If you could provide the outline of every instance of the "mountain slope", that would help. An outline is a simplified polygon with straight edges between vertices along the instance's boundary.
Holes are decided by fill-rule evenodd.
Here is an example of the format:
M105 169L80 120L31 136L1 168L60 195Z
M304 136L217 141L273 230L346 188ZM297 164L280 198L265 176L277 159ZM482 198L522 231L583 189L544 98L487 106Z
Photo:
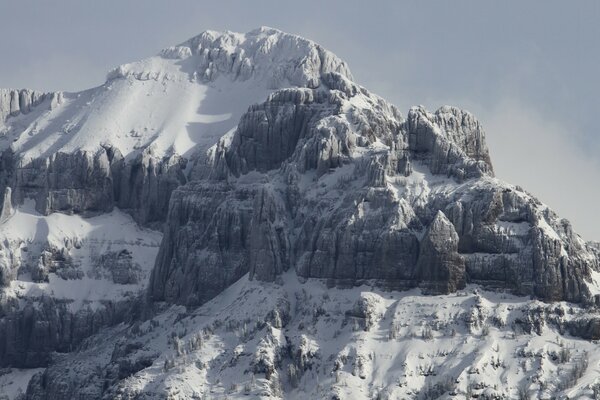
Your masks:
M111 70L104 85L83 92L46 94L12 90L0 91L1 140L0 189L5 193L0 231L4 238L0 250L0 366L16 368L47 368L30 380L25 399L117 398L213 398L242 396L300 398L425 398L445 397L521 398L525 395L593 395L598 357L590 340L600 339L600 324L595 309L600 293L599 250L572 231L570 224L522 189L496 179L482 126L469 112L446 106L432 113L416 106L404 117L394 106L355 83L346 63L314 42L267 27L246 34L206 32L154 57ZM16 369L0 381L13 395L30 374Z

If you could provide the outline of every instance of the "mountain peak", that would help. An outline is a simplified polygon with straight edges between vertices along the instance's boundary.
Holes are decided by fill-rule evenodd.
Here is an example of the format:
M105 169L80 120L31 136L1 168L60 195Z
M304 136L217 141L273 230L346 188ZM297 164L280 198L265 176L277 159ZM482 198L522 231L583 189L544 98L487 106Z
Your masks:
M570 398L582 398L597 374L577 352L597 345L573 338L600 339L600 244L585 243L564 220L526 192L495 178L482 126L471 113L447 105L433 112L414 106L405 118L396 107L355 83L344 61L310 40L265 26L246 33L207 31L147 59L118 67L102 86L78 93L46 94L23 90L0 90L0 244L0 367L16 369L0 376L0 393L6 394L4 382L23 382L24 399L189 398L219 397L246 398L442 398L447 391L463 397L505 398L516 392L559 397L564 394L545 391L568 382ZM42 368L31 380L16 368Z
M243 34L227 31L223 32L207 30L177 46L165 49L160 53L163 58L195 59L202 79L210 81L223 74L227 74L236 79L246 80L253 76L268 80L270 88L278 88L283 86L286 81L290 86L307 87L317 87L323 74L335 72L353 80L352 75L346 63L334 54L311 40L270 27L263 26Z

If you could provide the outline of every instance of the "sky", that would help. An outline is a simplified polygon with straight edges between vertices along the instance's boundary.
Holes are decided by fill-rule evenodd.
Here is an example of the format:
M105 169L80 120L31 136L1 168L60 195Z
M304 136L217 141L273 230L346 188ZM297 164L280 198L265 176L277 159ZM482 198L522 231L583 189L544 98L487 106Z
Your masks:
M179 43L208 29L245 32L264 25L301 35L321 44L348 62L357 82L397 105L405 114L412 105L424 105L432 111L445 104L462 107L474 113L485 128L496 175L500 178L523 187L573 223L574 228L587 240L600 240L600 132L596 116L600 105L600 2L595 0L565 1L506 1L480 0L368 1L259 1L140 0L66 1L0 0L0 87L76 91L100 85L109 70L118 65L154 55L161 49Z

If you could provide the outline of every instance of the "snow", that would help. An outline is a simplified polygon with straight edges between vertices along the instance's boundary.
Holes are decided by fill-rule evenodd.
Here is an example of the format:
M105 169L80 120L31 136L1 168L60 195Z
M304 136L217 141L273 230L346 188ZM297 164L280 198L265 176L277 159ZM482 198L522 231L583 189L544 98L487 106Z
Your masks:
M208 31L176 47L164 50L160 55L118 67L109 73L106 83L98 87L76 93L64 93L59 104L50 104L50 98L29 113L9 118L1 128L0 149L10 147L26 161L41 157L48 157L57 152L96 151L100 145L113 145L125 156L131 158L146 148L157 157L174 154L185 156L197 152L202 154L236 126L241 115L253 104L264 101L274 89L293 86L317 86L322 72L335 71L351 77L345 63L312 41L266 27L244 34Z
M538 221L538 227L548 236L556 240L560 241L560 237L559 236L553 228L547 223L546 219L542 217Z
M129 294L136 294L146 286L163 235L159 232L139 227L131 217L119 210L91 218L84 218L78 215L70 215L55 213L45 216L36 212L32 200L26 200L25 204L17 209L12 216L0 225L0 242L3 246L0 256L0 260L12 260L16 268L24 267L17 279L11 282L5 293L12 296L37 298L47 293L58 299L72 300L72 309L78 309L85 303L97 306L104 300L117 300ZM64 279L55 273L49 273L48 282L32 282L26 271L27 267L38 263L43 251L49 249L64 250L71 257L74 267L82 272L81 279ZM139 283L134 284L117 285L97 269L98 259L103 253L127 250L131 253L133 261L141 267Z
M16 400L20 394L24 394L31 377L37 373L43 371L43 368L37 368L35 369L9 369L8 372L4 370L0 371L0 394L7 397L10 400Z
M600 271L597 271L592 269L590 270L591 276L591 282L587 282L587 286L592 296L600 295Z
M17 117L10 121L13 126L12 140L4 139L5 144L10 143L14 151L20 153L25 160L48 156L59 151L71 153L78 150L97 151L99 144L116 146L125 157L132 157L143 149L151 147L153 156L176 154L187 156L194 151L203 152L217 142L221 136L235 127L240 117L247 109L250 104L264 100L269 92L255 81L233 82L224 77L207 84L190 81L187 73L180 70L173 60L161 60L160 68L171 72L159 79L140 80L131 77L112 80L100 87L79 93L65 95L65 99L60 107Z
M281 276L281 284L253 282L244 277L207 304L191 311L174 305L138 326L139 333L131 334L132 327L113 327L95 337L93 343L73 353L75 370L111 360L116 337L123 340L133 336L144 345L139 352L159 354L153 364L125 380L123 388L183 399L202 396L236 398L284 397L290 399L319 398L422 398L472 394L515 398L521 390L545 399L553 395L590 396L590 386L598 383L600 356L592 342L570 337L545 318L554 317L564 322L582 315L587 311L565 302L548 306L528 298L484 291L475 285L452 295L425 296L417 289L401 292L386 292L367 285L346 289L329 288L316 279L300 283L292 271ZM322 71L334 70L351 77L344 63L312 42L266 27L247 34L208 32L150 58L115 68L104 85L78 93L64 93L60 102L41 104L29 113L9 118L1 128L0 149L11 148L26 161L60 152L96 151L101 144L115 146L128 159L144 151L158 157L169 155L213 154L218 145L230 145L240 117L251 104L264 101L275 88L299 85L314 87ZM29 199L7 219L0 222L0 263L18 268L17 278L2 293L18 299L34 299L47 295L69 302L72 311L134 296L145 289L163 236L159 232L139 227L129 215L119 210L92 218L56 213L45 216L37 213ZM478 186L513 187L491 177L459 183L451 178L431 174L425 165L413 161L411 176L386 177L388 190L399 205L398 229L414 208L425 206L435 194L465 200ZM353 147L353 160L319 177L312 170L299 177L298 188L307 199L330 201L329 213L344 199L343 192L362 188L362 182L354 182L360 159L386 153L390 147L378 138L366 146ZM29 271L39 263L44 250L65 251L82 274L78 279L67 279L52 271L45 282L34 282ZM133 262L141 267L138 283L116 284L97 266L101 255L126 250L131 253ZM0 392L13 398L37 370L14 370L0 376ZM339 124L350 124L352 112L382 107L379 97L358 93L343 104L346 120L339 116ZM232 184L247 185L268 182L278 191L286 186L281 177L253 172L231 180ZM528 222L497 221L493 228L509 236L526 236L532 228ZM541 209L535 221L546 236L564 243L560 235ZM568 387L559 386L586 356L590 366ZM542 308L538 333L522 328L524 322ZM593 271L589 288L593 295L600 295L600 272ZM363 201L352 218L361 218L374 209ZM557 361L556 355L568 350L570 358ZM495 257L486 253L473 253L465 257ZM350 126L350 134L358 134L358 126ZM573 312L553 315L557 309ZM391 110L385 117L396 119Z
M531 225L527 222L518 222L504 221L498 220L496 224L497 229L501 232L511 236L523 236L527 235L531 227Z
M434 175L430 173L428 167L419 162L414 162L412 167L413 171L408 177L400 176L388 177L388 187L394 192L396 199L405 199L411 206L423 206L427 204L431 194L436 193L444 193L449 194L456 190L459 186L455 180L442 175Z
M575 319L587 311L569 303L545 304L528 298L481 290L475 285L455 294L424 297L418 289L401 292L386 292L367 286L344 289L327 288L321 281L310 279L301 284L293 273L285 273L279 285L249 281L245 276L210 302L182 316L182 307L174 307L154 317L154 324L146 322L139 327L134 339L144 344L143 353L156 352L161 353L151 366L131 376L120 386L133 393L142 389L146 394L179 399L207 396L211 398L330 398L335 394L342 398L381 398L388 399L419 398L464 398L465 394L516 397L520 389L543 399L568 394L574 399L592 395L590 386L598 382L600 355L594 351L596 344L561 334L550 320L561 309L562 320ZM100 337L107 347L87 349L77 356L78 368L94 369L94 357L109 359L113 349L112 337L116 334L127 336L127 327ZM586 359L590 359L582 377L567 385L571 372ZM541 317L540 332L528 332L523 320ZM365 315L356 314L357 307L365 311ZM265 366L272 371L269 378L265 372Z

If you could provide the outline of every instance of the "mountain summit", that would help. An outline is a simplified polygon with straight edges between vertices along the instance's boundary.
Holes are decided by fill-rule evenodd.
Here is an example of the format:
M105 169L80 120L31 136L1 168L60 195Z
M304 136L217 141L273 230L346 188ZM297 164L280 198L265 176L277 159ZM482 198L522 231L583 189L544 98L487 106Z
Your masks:
M314 42L264 26L247 34L208 31L150 58L113 69L102 86L77 93L41 93L25 90L0 90L0 190L4 195L0 225L0 367L17 368L0 378L0 388L28 399L85 399L298 398L527 398L528 394L583 396L600 390L592 375L600 357L589 340L600 338L600 323L594 307L600 302L598 247L581 239L563 219L530 194L495 177L482 126L471 113L447 105L432 113L419 105L406 113L356 83L346 63Z

